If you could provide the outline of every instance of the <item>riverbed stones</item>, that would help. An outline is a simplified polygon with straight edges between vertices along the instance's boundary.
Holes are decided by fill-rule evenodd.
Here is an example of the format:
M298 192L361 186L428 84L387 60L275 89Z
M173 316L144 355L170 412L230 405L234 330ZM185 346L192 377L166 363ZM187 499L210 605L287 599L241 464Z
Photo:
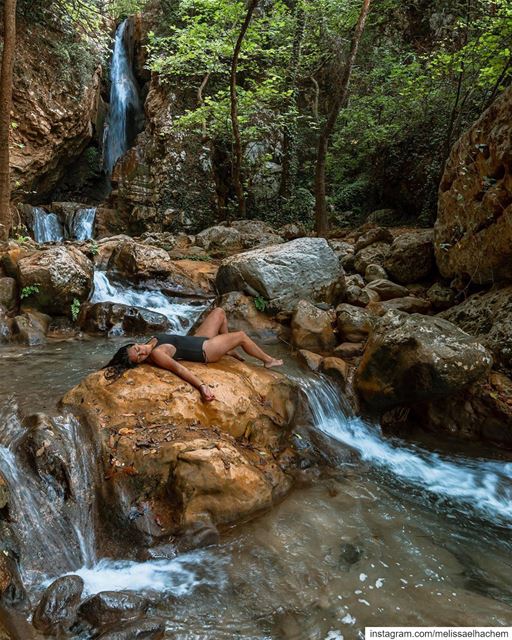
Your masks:
M20 290L26 294L25 299L31 306L51 315L71 315L71 306L76 298L80 303L88 298L93 284L93 263L73 245L51 247L41 251L37 251L19 260L17 266L17 277Z
M149 601L144 597L130 591L103 591L92 596L83 601L78 610L78 618L85 621L95 629L102 629L103 627L124 621L131 621L141 618L145 613L149 606Z
M436 258L441 274L445 277L471 277L473 281L482 284L512 278L512 167L510 162L512 127L510 115L512 104L512 88L508 87L491 105L472 126L460 137L451 150L440 185L438 205L438 215L435 225L435 240Z
M109 496L111 483L121 477L127 484L127 491L135 496L144 496L144 503L151 506L147 518L162 535L170 534L195 521L211 521L214 525L235 523L271 505L288 491L292 483L290 475L285 472L294 465L298 457L289 449L292 425L300 407L300 395L297 386L280 373L226 357L219 362L206 366L196 363L187 363L187 367L213 390L216 400L210 403L202 402L197 390L169 371L143 364L127 371L115 381L106 380L103 371L92 373L61 399L63 406L80 412L91 428L100 447L106 478L104 490Z
M377 242L383 242L389 244L393 243L393 235L389 229L382 227L374 227L362 233L358 238L354 246L354 250L356 253L370 245L374 244Z
M365 274L367 267L371 264L376 264L382 267L390 252L390 243L379 241L365 247L358 251L354 256L354 267L357 272L361 274Z
M388 311L374 327L356 374L355 383L357 391L368 408L381 410L406 403L412 403L457 393L474 382L485 377L492 365L492 357L484 347L454 325L444 320L415 314L409 315L402 312Z
M69 575L59 578L51 583L44 593L35 610L32 619L32 624L37 630L45 635L51 635L57 637L65 636L75 622L84 584L82 578L76 575Z
M374 316L367 310L351 305L344 303L336 307L338 333L342 341L347 342L359 343L365 341L371 330L375 320Z
M431 307L430 301L414 296L407 296L403 297L395 298L378 303L370 305L371 310L379 315L383 315L388 311L392 310L397 311L401 311L407 313L417 313L426 314L430 311Z
M373 281L382 279L387 280L387 273L384 268L380 265L371 263L367 266L365 270L364 276L364 280L369 283Z
M39 345L46 343L46 333L48 329L51 317L45 314L32 310L27 310L22 314L14 317L12 326L13 332L13 339L18 342L31 346Z
M92 334L113 335L138 335L153 334L166 331L169 327L169 322L166 316L147 309L110 302L100 302L96 303L86 303L81 306L78 322L80 327L86 332Z
M161 248L147 244L130 241L125 241L116 246L112 253L108 262L107 272L117 277L136 283L141 283L150 288L158 288L177 295L196 295L213 296L213 284L217 270L215 265L207 261L179 260L175 261L171 259L168 252Z
M404 297L409 295L409 290L405 287L385 279L374 279L366 285L366 290L375 292L380 300L384 301L396 298Z
M142 620L138 620L114 625L109 629L98 636L96 640L163 640L166 632L166 625L165 621L159 618L149 617Z
M392 279L401 284L407 284L414 283L430 276L434 271L435 263L432 228L422 230L415 230L401 234L396 238L391 246L389 254L384 261L383 266Z
M231 226L221 225L207 228L200 232L196 237L196 244L204 249L213 255L225 256L242 250L260 246L274 245L283 242L283 238L276 234L270 226L262 221L256 220L239 220L231 223Z
M306 365L310 370L314 371L318 371L323 359L321 355L305 349L300 349L298 352L298 359Z
M507 374L512 375L512 285L497 287L488 292L483 292L475 294L463 302L441 313L440 316L453 323L476 338L492 351L495 359L495 364Z
M293 314L291 327L292 331L292 341L295 346L300 349L323 352L331 351L336 346L336 339L333 328L336 320L336 315L334 310L324 310L320 309L313 304L304 300L300 300Z
M256 297L260 296L269 302L272 308L291 314L300 299L312 302L321 302L332 303L344 292L344 274L337 257L324 238L301 238L288 242L242 253L224 260L219 269L216 280L216 285L219 292L240 291Z

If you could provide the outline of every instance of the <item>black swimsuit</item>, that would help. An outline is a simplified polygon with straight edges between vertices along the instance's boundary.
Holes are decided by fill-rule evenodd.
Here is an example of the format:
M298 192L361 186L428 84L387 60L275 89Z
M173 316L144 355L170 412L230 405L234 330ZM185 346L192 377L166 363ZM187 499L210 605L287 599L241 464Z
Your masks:
M194 336L185 336L170 334L157 334L156 337L158 341L157 346L161 344L169 344L175 346L176 350L173 358L177 360L184 360L194 362L207 363L207 358L203 348L204 342L209 338Z

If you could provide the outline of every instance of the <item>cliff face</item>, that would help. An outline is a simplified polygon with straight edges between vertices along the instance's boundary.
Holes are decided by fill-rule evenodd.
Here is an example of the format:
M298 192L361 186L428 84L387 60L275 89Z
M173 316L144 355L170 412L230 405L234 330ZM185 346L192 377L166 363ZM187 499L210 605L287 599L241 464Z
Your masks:
M438 215L435 227L436 260L443 276L470 278L475 282L482 284L512 278L512 87L506 90L481 116L453 147L440 185Z
M11 151L11 177L14 201L42 201L53 189L62 177L69 166L86 148L100 124L96 122L100 97L100 75L99 58L92 47L80 42L68 42L58 30L19 20L17 28L17 40L14 79L10 153Z

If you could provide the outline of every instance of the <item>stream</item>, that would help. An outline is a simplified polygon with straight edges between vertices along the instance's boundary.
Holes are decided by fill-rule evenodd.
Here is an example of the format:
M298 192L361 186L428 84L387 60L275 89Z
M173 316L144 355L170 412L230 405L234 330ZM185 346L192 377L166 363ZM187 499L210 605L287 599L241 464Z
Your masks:
M307 487L296 489L268 514L225 533L220 544L204 550L141 561L133 557L95 558L93 527L84 507L92 500L87 488L90 481L83 472L74 478L77 508L60 521L51 514L41 517L41 497L29 476L14 473L19 426L15 404L25 413L50 409L66 389L106 362L120 339L90 339L79 342L61 342L38 347L4 347L0 353L3 382L9 371L9 388L2 384L1 470L9 483L17 484L16 509L18 521L33 523L25 533L32 536L29 566L21 567L35 601L49 578L68 572L81 574L89 594L105 590L134 590L148 595L154 611L166 618L170 637L185 639L219 638L332 640L357 637L364 626L384 624L417 625L507 625L512 618L511 460L504 454L502 460L456 453L382 437L376 428L348 415L330 382L301 370L288 355L285 371L306 388L316 427L325 437L332 463ZM57 415L71 457L81 470L92 464L92 453L75 421ZM51 535L53 553L37 554L38 539Z

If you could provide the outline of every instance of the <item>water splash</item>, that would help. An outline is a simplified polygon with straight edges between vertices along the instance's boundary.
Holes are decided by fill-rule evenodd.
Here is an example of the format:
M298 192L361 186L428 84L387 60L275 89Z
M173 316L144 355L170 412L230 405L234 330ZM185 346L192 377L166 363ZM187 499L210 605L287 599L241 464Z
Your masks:
M10 522L20 545L23 575L30 581L34 574L57 575L84 565L91 566L96 560L93 514L94 484L91 474L95 458L91 448L79 433L80 426L75 418L60 416L52 421L53 431L56 437L61 439L68 458L65 462L67 468L73 470L69 475L71 495L66 498L61 495L32 468L23 451L23 441L27 431L20 420L15 403L9 402L0 413L0 472L8 485Z
M35 241L39 243L44 243L58 241L62 241L64 237L64 231L61 222L55 213L48 213L40 207L33 207L33 219L32 228Z
M93 235L94 222L96 214L96 210L95 206L90 208L80 208L74 213L71 228L71 237L80 241L91 239Z
M187 333L204 310L210 305L209 301L200 300L187 302L183 299L171 299L158 290L145 290L113 283L108 278L104 272L96 271L94 275L94 292L90 302L113 302L146 309L159 313L167 317L171 325L171 330L176 333L183 334Z
M130 590L135 591L151 591L171 594L179 597L191 595L199 587L211 587L217 590L222 589L227 581L225 573L226 558L218 557L214 558L210 552L204 551L194 551L172 559L152 560L145 562L138 562L127 560L114 560L106 558L102 559L92 568L82 568L74 572L83 578L85 585L85 593L89 595L107 590L112 591Z
M512 523L512 463L466 458L448 459L439 454L406 443L398 439L385 439L378 427L350 414L339 392L330 381L318 377L297 380L306 391L316 428L330 437L346 445L357 452L362 460L386 472L407 485L416 487L461 506L468 506L482 516L509 527Z
M138 122L141 117L142 110L136 82L131 67L131 57L127 45L127 31L130 21L126 18L117 29L111 65L111 80L110 107L108 120L104 135L104 167L110 175L116 162L126 152L131 145L136 134L139 129Z

